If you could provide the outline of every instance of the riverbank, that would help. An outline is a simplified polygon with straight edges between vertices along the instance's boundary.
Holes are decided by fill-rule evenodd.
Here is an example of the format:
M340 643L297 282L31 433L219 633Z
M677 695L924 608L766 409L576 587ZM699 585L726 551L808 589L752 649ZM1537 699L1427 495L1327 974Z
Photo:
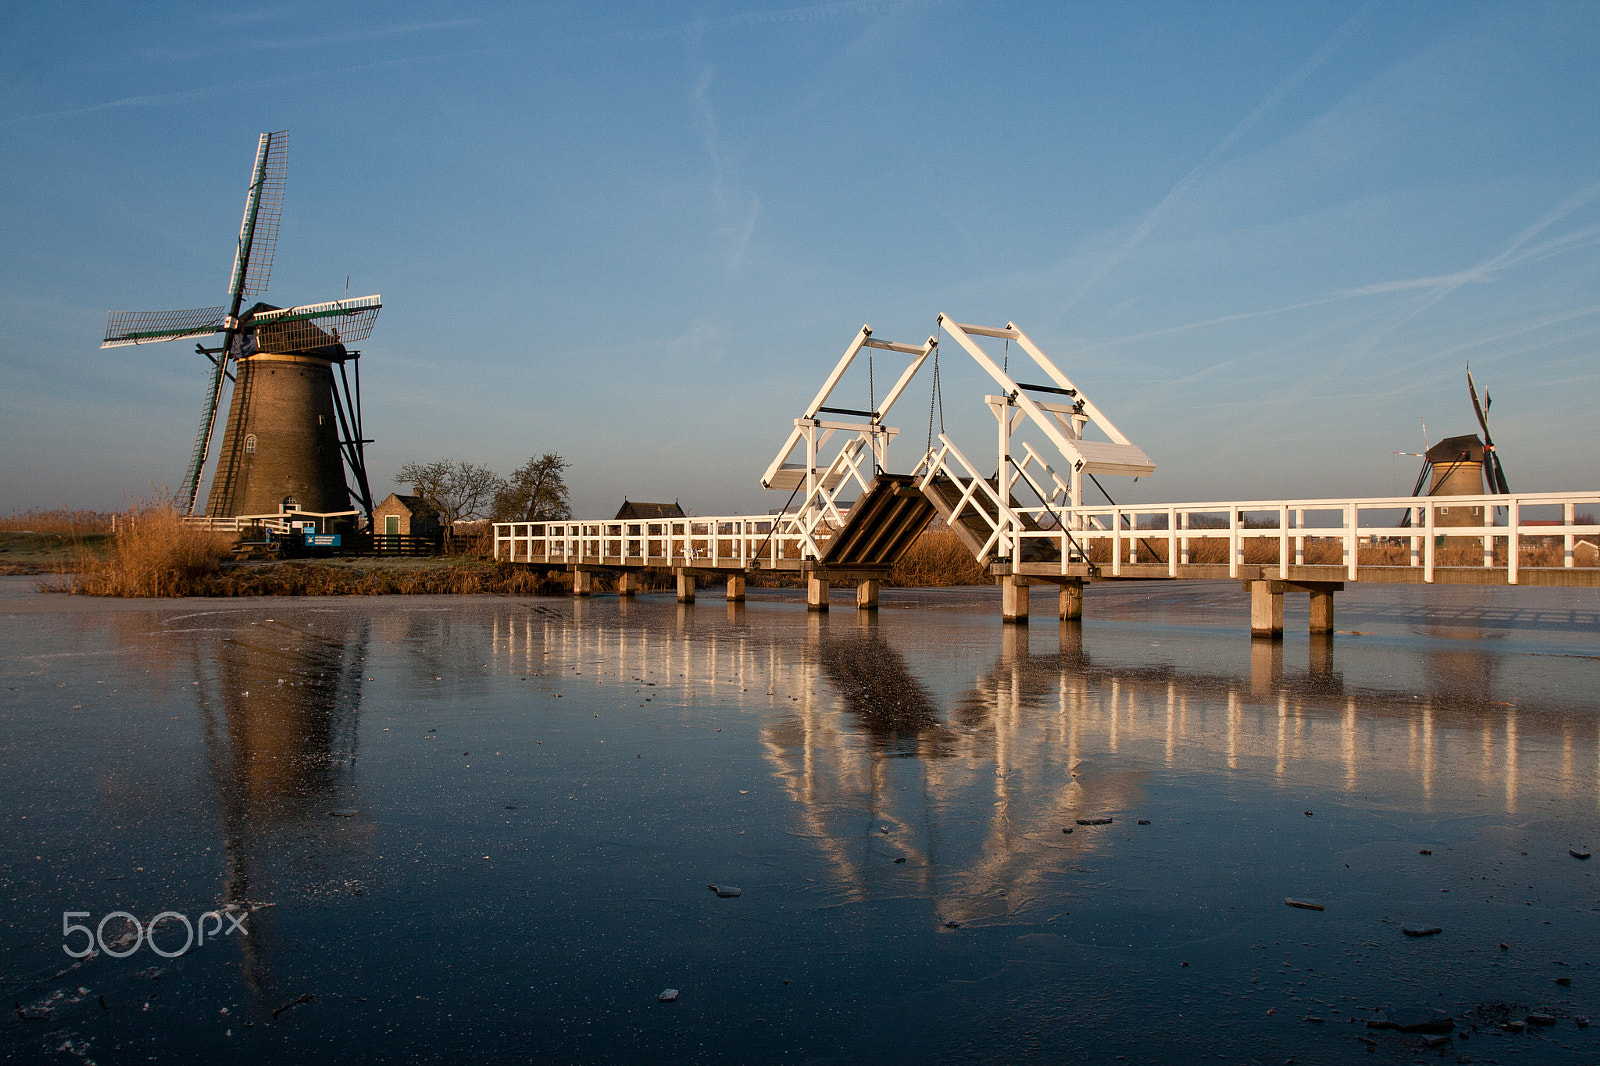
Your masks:
M122 535L30 540L28 555L18 551L19 565L0 573L39 575L41 591L116 597L196 597L464 594L547 595L571 592L571 574L517 566L475 553L422 557L342 557L296 560L242 561L232 559L229 539L192 527L166 515L153 515ZM988 583L988 577L955 534L943 529L925 531L884 582L888 587L950 587ZM801 579L794 573L755 573L748 580L753 586L784 587L797 585ZM643 572L645 590L673 587L673 574L664 570ZM600 592L614 589L614 576L601 574L597 582ZM698 580L707 589L721 579L705 576Z

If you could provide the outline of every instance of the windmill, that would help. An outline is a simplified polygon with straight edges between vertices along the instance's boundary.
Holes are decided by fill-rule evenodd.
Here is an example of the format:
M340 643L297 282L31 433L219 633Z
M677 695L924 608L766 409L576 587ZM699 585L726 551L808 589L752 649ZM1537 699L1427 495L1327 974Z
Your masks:
M193 515L226 380L234 384L220 456L206 508L207 516L222 517L296 510L324 513L346 511L353 494L368 515L373 508L364 460L358 353L345 345L368 338L383 301L378 295L284 308L258 302L247 308L244 301L267 290L286 180L287 130L260 135L225 306L158 312L112 312L102 348L222 335L219 347L195 346L210 364L206 402L178 499L186 515Z
M1486 391L1481 405L1475 383L1468 367L1467 378L1469 393L1483 435L1469 434L1446 438L1428 448L1420 456L1424 461L1411 496L1431 496L1468 496L1510 493L1509 486L1487 424L1487 414L1492 401ZM1435 523L1441 525L1474 525L1482 523L1481 509L1470 508L1440 509ZM1402 525L1409 525L1411 515L1409 510ZM1413 456L1419 453L1396 452Z

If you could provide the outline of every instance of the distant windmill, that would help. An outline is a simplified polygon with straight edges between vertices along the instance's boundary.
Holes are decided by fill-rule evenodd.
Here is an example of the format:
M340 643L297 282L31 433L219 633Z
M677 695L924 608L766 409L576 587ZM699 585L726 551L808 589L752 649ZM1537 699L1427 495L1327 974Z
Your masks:
M1510 494L1509 485L1487 425L1487 413L1492 401L1486 391L1482 405L1469 367L1467 374L1469 392L1483 435L1469 434L1447 438L1430 447L1426 446L1426 431L1424 422L1425 452L1420 456L1424 461L1411 496L1426 495L1430 497L1496 494ZM1451 514L1442 508L1435 522L1442 525L1480 524L1481 510L1460 508L1461 514ZM1401 524L1408 525L1411 517L1409 510ZM1417 453L1397 452L1396 454L1418 455Z
M205 513L214 517L298 510L327 513L347 510L353 493L368 514L373 509L364 460L358 353L345 345L368 338L383 301L377 295L281 309L261 302L244 309L244 299L267 290L286 180L287 131L261 134L237 246L227 306L163 312L112 312L102 348L222 334L220 347L195 346L211 363L206 404L178 500L185 514L193 514L226 379L235 381L228 419ZM346 466L354 485L346 483Z

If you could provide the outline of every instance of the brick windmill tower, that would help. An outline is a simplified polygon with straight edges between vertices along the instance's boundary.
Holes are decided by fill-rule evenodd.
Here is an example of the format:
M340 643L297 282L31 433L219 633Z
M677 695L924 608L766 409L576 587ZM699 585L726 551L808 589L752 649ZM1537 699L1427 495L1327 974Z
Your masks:
M283 308L260 302L245 308L245 299L265 292L270 275L286 179L286 130L260 136L226 306L163 312L112 312L102 348L222 334L219 347L195 346L211 363L205 408L177 502L186 515L193 515L226 382L233 382L229 414L205 512L208 517L273 514L288 510L328 513L349 510L352 496L369 516L373 506L364 461L358 352L347 346L368 337L383 303L379 295Z

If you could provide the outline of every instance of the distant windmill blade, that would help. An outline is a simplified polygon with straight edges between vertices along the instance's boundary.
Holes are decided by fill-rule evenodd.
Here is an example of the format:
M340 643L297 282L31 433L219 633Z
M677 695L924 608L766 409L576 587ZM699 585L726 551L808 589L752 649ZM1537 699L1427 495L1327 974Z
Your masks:
M1491 401L1486 391L1485 402L1480 405L1476 388L1469 367L1467 373L1469 391L1477 418L1483 431L1483 441L1485 454L1484 469L1484 477L1492 490L1501 494L1510 494L1509 485L1487 424L1486 412Z
M1467 372L1467 377L1469 392L1476 415L1484 434L1484 443L1486 447L1492 447L1492 441L1488 427L1484 407L1480 404L1477 391L1469 368Z
M109 314L105 338L101 347L106 348L205 336L224 330L228 309L221 306L195 309L151 312L113 312Z
M202 473L209 454L210 442L213 434L227 363L226 356L214 356L207 400L200 427L197 434L188 469L180 490L180 497L185 508L184 515L193 515Z
M1499 493L1509 495L1511 491L1500 460L1497 451L1487 451L1492 460L1493 483Z
M382 305L381 294L363 297L261 312L251 315L249 326L262 350L290 352L311 350L335 344L347 344L366 339L370 334Z
M237 247L230 291L233 301L232 315L237 316L243 297L265 292L269 282L286 184L287 130L261 134Z
M1432 468L1432 463L1425 460L1416 483L1411 494L1414 497L1422 495L1424 487L1427 481Z

